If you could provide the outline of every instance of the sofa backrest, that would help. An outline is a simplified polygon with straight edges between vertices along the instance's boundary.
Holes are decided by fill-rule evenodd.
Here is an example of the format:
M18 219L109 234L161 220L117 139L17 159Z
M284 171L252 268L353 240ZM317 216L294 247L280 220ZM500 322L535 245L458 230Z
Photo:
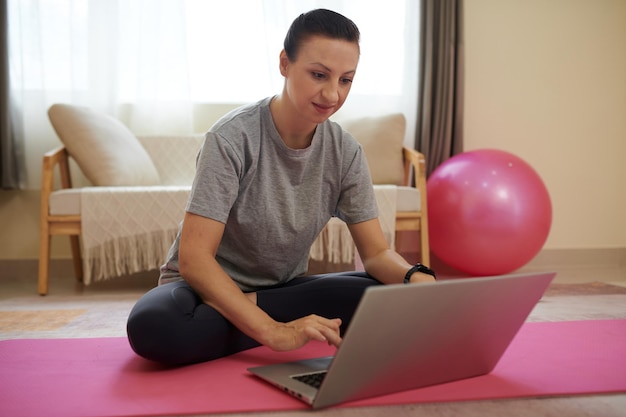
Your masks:
M154 136L139 136L138 139L150 157L157 170L161 181L161 185L191 185L195 174L196 162L196 158L204 139L204 134L169 136L162 135Z

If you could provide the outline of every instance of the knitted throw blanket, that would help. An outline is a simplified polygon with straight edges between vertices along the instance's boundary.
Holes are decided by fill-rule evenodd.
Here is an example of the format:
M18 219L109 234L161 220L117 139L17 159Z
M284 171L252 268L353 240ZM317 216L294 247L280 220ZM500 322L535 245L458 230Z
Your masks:
M82 248L84 281L87 285L94 281L156 269L163 263L184 215L184 211L190 190L190 186L108 187L84 187L81 193Z
M92 282L159 268L166 259L167 253L175 238L180 224L184 216L185 208L191 186L109 187L84 187L81 193L82 250L84 277L86 286ZM355 247L346 224L337 219L332 219L318 237L312 246L310 254L314 260L336 263L354 263ZM396 202L396 186L374 186L375 194L379 209L379 219L386 238L392 248L394 247Z

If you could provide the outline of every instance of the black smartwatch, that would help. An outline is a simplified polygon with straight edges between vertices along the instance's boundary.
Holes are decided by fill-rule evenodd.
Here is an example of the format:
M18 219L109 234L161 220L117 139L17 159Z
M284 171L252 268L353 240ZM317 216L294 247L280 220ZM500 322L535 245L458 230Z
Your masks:
M413 273L417 272L424 273L430 275L434 278L436 279L436 276L435 271L428 267L422 264L418 263L408 270L404 278L404 284L408 284Z

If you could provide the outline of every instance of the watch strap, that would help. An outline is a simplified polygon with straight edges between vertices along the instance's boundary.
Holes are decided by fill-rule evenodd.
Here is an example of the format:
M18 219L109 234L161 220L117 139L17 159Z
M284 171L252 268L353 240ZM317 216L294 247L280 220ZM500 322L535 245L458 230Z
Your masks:
M408 284L410 281L411 276L416 272L424 273L433 276L436 280L436 275L434 271L430 268L420 263L418 263L409 269L404 278L404 284Z

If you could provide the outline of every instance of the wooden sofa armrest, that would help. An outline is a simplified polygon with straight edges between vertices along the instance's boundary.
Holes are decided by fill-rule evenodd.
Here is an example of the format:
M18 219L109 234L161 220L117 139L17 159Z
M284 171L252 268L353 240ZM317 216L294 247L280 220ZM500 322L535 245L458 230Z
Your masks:
M425 187L426 179L426 163L424 155L416 150L405 147L403 147L404 178L404 185L409 186L413 185L411 180L415 177L415 187L421 190L421 186Z
M41 218L43 219L48 217L49 213L49 203L50 195L54 190L55 169L58 165L61 182L61 188L72 188L71 178L69 164L69 154L64 146L46 152L43 157L42 168L41 201Z
M63 146L44 153L42 166L41 202L40 211L40 249L39 258L38 291L41 296L48 293L48 283L50 252L50 236L55 235L69 235L75 272L78 281L82 281L83 276L79 242L81 227L80 215L64 216L50 216L50 197L55 187L55 168L59 166L61 188L72 188L69 164L69 154Z
M414 212L398 212L396 215L396 230L413 230L417 228L420 232L421 262L427 265L430 265L430 257L428 221L427 196L426 188L427 184L427 176L425 156L416 150L405 147L403 147L404 173L404 185L409 186L413 186L419 190L421 210Z
M54 168L58 165L60 170L61 186L63 188L72 188L69 164L69 155L65 147L62 146L52 150L44 154L43 158L42 173L42 187L50 185L51 190L54 186Z

